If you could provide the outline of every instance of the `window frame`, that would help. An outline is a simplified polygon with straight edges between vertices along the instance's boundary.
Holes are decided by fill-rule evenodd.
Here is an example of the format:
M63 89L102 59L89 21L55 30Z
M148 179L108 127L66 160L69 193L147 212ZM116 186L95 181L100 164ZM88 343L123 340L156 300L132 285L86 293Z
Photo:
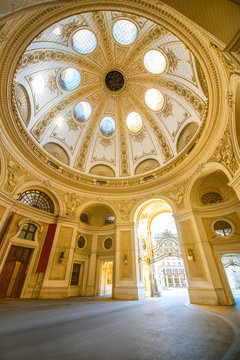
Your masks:
M17 237L20 239L31 241L35 241L35 235L38 229L38 227L34 224L30 222L26 222L21 225L21 229ZM32 234L34 236L30 239L28 239L27 236L28 234ZM32 226L35 228L34 232L29 230L31 229L30 228ZM24 225L28 225L27 230L23 229ZM19 236L24 232L25 232L25 233L24 237Z
M78 286L80 285L80 281L81 267L82 264L77 262L73 262L72 270L71 275L70 282L70 286ZM74 271L74 267L75 267L78 266L79 268L79 272ZM76 277L76 274L78 274L78 278L74 278L73 279L74 275ZM72 284L72 282L75 280L75 283L77 279L77 283Z

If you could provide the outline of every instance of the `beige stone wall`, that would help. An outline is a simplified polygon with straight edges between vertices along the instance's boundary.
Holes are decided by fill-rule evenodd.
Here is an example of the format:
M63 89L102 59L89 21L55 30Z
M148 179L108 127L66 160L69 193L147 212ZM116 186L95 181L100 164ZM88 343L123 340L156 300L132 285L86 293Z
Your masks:
M213 230L213 223L218 220L219 220L219 217L217 216L213 217L206 218L204 216L202 219L204 226L205 230L209 240L215 238L216 238L216 234ZM225 215L226 216L223 215L220 217L227 221L229 220L234 226L234 232L238 234L240 233L240 220L239 215L235 212L233 212L233 213ZM219 241L223 240L222 239L222 237L218 237Z
M80 252L84 252L88 253L91 252L92 244L92 234L82 232L78 232L75 243L75 249ZM77 239L80 237L78 236L82 236L86 239L87 243L85 247L83 249L79 249L77 243Z
M103 253L109 253L109 251L115 251L116 247L116 238L115 233L110 233L107 235L99 235L98 238L98 243L97 252L102 254ZM113 245L111 249L110 250L106 250L103 245L104 245L104 240L109 237L112 238L113 242Z
M187 259L188 266L192 282L193 281L206 280L206 277L200 254L199 249L194 230L192 225L191 220L185 220L187 221L180 222L179 227L180 226L181 235L183 240L184 250L185 250L186 258L188 257L188 249L192 249L194 256L194 261L191 261Z
M69 255L71 242L72 242L73 228L64 226L61 226L58 236L52 266L50 273L49 279L52 280L64 280L65 278ZM64 251L64 258L62 262L60 264L59 260L60 252Z
M133 271L132 254L133 250L132 245L131 231L121 231L120 234L120 280L133 280ZM127 264L125 264L125 260L124 262L125 257L127 257Z

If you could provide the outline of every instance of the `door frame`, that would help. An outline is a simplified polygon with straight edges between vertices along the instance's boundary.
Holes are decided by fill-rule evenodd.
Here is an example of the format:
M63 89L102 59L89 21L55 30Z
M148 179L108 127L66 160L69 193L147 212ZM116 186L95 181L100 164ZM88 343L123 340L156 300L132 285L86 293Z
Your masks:
M36 259L39 247L38 236L38 232L42 230L42 226L28 218L29 219L23 219L18 223L18 229L16 233L12 238L8 239L3 249L4 253L1 265L0 266L0 274L2 271L6 261L12 245L32 249L32 253L30 256L29 262L26 269L26 276L20 293L19 298L33 298L34 288L28 291L27 286L29 282L31 274L32 274L33 268L36 263ZM18 237L24 223L31 223L38 227L37 228L34 240L27 240L19 238Z
M109 255L103 254L105 255L99 255L97 259L97 267L96 280L97 278L96 285L95 296L102 296L100 295L101 283L101 266L103 262L111 262L113 263L112 270L112 298L114 293L115 279L115 259L114 255Z

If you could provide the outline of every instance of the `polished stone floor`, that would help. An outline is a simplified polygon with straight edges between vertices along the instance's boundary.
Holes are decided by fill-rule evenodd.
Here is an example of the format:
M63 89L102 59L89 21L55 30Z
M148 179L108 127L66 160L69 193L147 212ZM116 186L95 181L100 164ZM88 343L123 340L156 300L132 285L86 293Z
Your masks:
M103 300L99 299L72 298L60 300L0 300L0 360L8 360L50 360L55 359L66 360L156 360L232 360L239 359L240 349L240 307L213 307L189 305L188 298L182 296L176 297L170 296L139 301L114 301L110 299Z

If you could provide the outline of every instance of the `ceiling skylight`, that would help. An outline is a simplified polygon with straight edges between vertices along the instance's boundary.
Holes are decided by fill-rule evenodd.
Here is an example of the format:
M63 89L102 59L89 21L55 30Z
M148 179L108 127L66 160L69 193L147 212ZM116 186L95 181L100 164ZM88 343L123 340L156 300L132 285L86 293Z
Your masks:
M153 110L156 111L158 111L162 109L164 102L164 98L162 94L159 90L155 89L150 89L146 92L145 97L145 101L148 107Z
M60 73L59 79L59 83L62 89L65 90L73 90L78 87L79 83L80 85L81 78L80 74L76 69L72 68L67 68Z
M164 56L160 51L156 50L151 50L147 52L144 57L144 64L147 70L152 73L157 74L164 72L166 68L166 60Z
M93 32L87 29L81 29L74 34L72 38L72 44L74 49L81 54L88 54L92 52L96 47L97 41L95 36Z
M110 136L114 133L115 129L115 121L112 117L108 116L104 116L106 117L103 117L100 123L100 127L101 131L104 136Z
M88 120L90 118L92 111L91 105L86 101L82 101L76 105L74 109L74 115L77 121L78 120L80 122L84 122Z
M132 132L135 133L139 132L142 129L143 123L141 116L136 112L132 112L128 114L126 121L128 129Z
M137 29L135 25L130 21L126 20L120 20L116 22L113 27L113 35L116 41L121 44L124 45L128 45L134 42L137 36Z

